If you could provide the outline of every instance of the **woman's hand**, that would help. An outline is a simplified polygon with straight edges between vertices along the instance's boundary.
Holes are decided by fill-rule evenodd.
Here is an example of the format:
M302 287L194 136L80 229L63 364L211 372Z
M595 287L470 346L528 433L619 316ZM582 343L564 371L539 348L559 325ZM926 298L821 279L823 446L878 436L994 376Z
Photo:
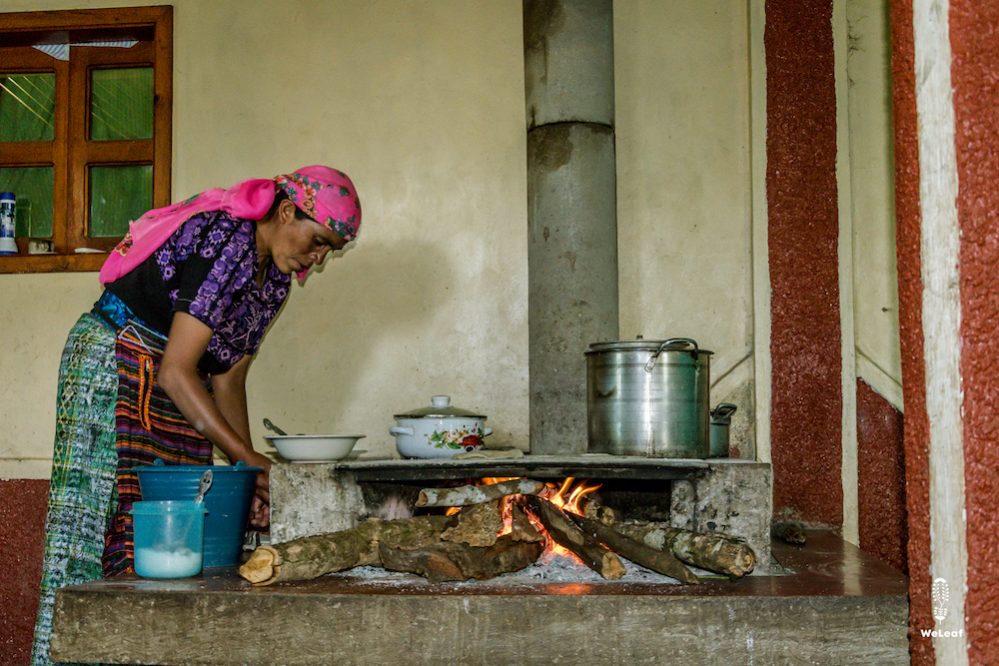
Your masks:
M263 467L263 471L256 476L256 487L250 510L250 525L255 528L262 529L269 527L269 473L272 463L270 459L253 451L249 456L243 459L247 465Z

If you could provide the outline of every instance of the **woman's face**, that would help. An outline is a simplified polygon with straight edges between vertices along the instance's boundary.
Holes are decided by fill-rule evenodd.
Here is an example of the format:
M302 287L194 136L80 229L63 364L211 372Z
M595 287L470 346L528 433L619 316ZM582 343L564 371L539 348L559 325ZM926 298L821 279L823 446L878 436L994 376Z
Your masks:
M337 250L346 246L346 241L327 227L309 219L300 219L295 216L295 205L286 199L279 208L279 223L271 249L271 259L278 270L284 274L297 273L308 269L315 265L320 265L331 250Z

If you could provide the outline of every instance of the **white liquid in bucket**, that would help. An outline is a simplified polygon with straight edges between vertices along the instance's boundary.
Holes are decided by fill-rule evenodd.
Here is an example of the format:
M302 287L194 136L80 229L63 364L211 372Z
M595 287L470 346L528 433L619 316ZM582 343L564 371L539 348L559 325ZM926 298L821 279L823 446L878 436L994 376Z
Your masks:
M135 561L136 571L140 576L158 578L174 578L192 576L200 572L202 565L202 554L183 547L171 550L152 548L145 548L137 549L135 553Z

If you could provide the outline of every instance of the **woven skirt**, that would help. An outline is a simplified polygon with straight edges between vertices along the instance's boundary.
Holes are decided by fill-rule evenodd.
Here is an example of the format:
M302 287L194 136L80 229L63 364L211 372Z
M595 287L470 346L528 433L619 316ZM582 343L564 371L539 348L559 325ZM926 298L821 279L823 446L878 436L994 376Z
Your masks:
M158 457L168 464L211 464L212 445L189 425L155 381L166 338L136 322L125 322L117 336L111 324L88 312L71 329L61 360L56 409L56 430L48 504L40 596L32 654L33 666L48 666L55 592L61 587L133 572L133 536L130 512L133 502L141 500L135 467L150 464Z
M107 535L107 542L103 557L104 575L108 577L133 572L133 535L131 509L134 502L142 499L135 468L151 464L158 459L169 465L211 465L213 449L211 443L191 426L155 380L166 341L162 335L131 320L119 332L115 347L118 392L115 411L117 462L117 502ZM208 389L207 376L201 378Z
M114 355L115 333L90 313L82 315L70 332L61 359L56 407L56 427L52 471L49 491L40 595L31 663L37 666L50 664L49 652L55 591L61 587L100 579L102 574L101 564L106 531L114 504L116 460L114 414L118 383Z

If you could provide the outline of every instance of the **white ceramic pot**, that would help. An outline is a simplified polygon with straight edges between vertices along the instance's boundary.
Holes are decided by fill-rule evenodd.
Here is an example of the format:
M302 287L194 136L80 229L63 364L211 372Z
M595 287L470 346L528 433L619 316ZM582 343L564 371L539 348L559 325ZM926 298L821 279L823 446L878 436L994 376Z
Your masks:
M432 397L430 406L395 415L397 426L390 428L390 433L395 436L397 449L404 458L449 458L461 453L469 452L482 448L483 438L493 433L492 429L483 425L487 417L462 409L450 406L450 396L437 395Z

